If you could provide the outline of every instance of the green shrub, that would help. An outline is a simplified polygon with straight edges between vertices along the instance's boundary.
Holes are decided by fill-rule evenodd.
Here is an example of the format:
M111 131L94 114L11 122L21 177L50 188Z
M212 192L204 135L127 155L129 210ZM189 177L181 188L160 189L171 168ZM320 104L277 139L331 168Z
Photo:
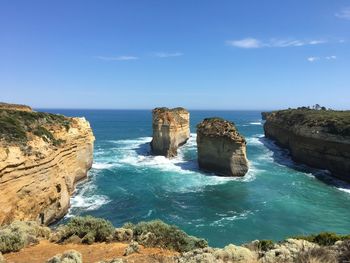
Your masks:
M40 238L47 238L50 236L51 232L49 228L40 226L36 222L32 221L13 221L10 225L2 226L0 230L0 252L5 253L17 251L26 246L30 244L37 243Z
M260 240L258 243L258 247L260 251L268 251L274 248L274 242L271 240Z
M6 230L1 230L0 233L0 252L2 253L6 253L18 251L25 246L25 240L23 235L18 233L19 232L14 232Z
M322 246L330 246L334 244L336 242L342 240L350 239L350 235L339 235L335 233L329 232L322 232L320 233L315 235L301 236L297 236L293 238L297 239L301 239L306 240L310 242L316 243Z
M141 244L148 247L158 247L170 249L180 252L184 252L192 250L198 248L203 248L208 246L207 241L188 235L177 227L173 225L169 225L159 220L154 220L147 222L141 222L135 225L128 223L122 227L125 228L132 229L134 234L134 238Z
M71 219L66 226L63 227L64 233L60 241L63 241L74 235L79 236L77 237L82 238L82 242L90 244L93 242L101 242L108 241L114 233L115 229L111 222L104 219L99 218L95 218L91 216L87 216L83 217L76 217Z

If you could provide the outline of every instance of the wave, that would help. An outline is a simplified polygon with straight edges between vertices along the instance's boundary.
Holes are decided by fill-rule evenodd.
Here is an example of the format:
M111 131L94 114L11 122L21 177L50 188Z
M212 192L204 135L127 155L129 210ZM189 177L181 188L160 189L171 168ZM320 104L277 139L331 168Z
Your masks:
M253 125L262 125L262 122L251 122L248 124Z

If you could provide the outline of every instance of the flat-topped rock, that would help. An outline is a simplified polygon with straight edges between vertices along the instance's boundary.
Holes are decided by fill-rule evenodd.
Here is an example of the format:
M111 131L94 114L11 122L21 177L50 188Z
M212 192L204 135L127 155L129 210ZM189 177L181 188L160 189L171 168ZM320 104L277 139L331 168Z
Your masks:
M246 155L246 142L243 136L239 134L234 124L234 123L228 121L220 118L207 118L197 125L197 138L198 162L200 169L216 173L217 175L226 176L244 176L248 170L248 161Z
M162 108L155 108L152 112L152 116L153 138L151 143L152 153L155 155L161 155L165 156L169 158L176 156L178 147L184 144L188 140L190 135L189 118L189 113L186 109L182 108L178 108L170 109L164 107Z

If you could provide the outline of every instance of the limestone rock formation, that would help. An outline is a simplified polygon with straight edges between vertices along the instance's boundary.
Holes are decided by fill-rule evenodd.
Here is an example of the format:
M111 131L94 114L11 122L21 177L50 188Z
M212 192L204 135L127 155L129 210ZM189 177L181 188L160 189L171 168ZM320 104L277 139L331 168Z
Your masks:
M233 123L219 118L207 118L197 125L197 139L198 159L199 167L204 170L216 173L216 174L224 176L244 176L248 170L248 161L246 155L246 142L243 136L239 134Z
M152 112L153 139L151 143L152 153L155 155L162 155L170 158L176 156L178 147L186 143L189 138L190 134L189 117L189 112L183 108L176 108L172 109L164 108L155 108Z
M93 146L94 138L89 123L83 118L70 118L59 115L22 110L13 107L9 109L0 109L0 215L0 224L10 223L14 220L33 220L44 224L48 224L62 217L67 211L70 205L70 196L74 191L76 182L87 177L87 171L91 168L93 155Z
M276 141L278 145L289 149L293 160L306 164L312 167L329 170L333 175L339 178L350 182L350 111L314 110L303 108L264 113L266 120L264 126L265 136Z

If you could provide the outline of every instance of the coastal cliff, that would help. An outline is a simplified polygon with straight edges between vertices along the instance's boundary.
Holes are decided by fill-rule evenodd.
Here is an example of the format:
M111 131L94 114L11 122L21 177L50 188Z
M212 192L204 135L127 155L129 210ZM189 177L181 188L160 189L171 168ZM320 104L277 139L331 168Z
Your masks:
M276 141L277 144L290 150L290 154L295 161L307 164L312 167L329 170L333 176L350 182L350 111L314 110L304 108L276 111L264 114L266 121L264 125L265 136Z
M199 167L204 170L213 172L219 175L226 176L244 176L248 170L248 161L246 155L246 142L243 136L240 135L233 123L219 118L206 118L197 127L197 139L198 159Z
M93 155L93 146L94 138L89 123L83 118L70 118L59 115L31 111L29 107L14 105L10 107L0 107L0 208L0 224L10 223L14 220L33 220L44 224L48 224L60 218L67 212L70 205L70 196L74 191L76 183L87 176L87 171L91 168Z
M164 108L155 108L152 112L152 116L153 138L151 143L152 153L155 155L161 155L165 156L169 158L176 156L178 147L186 143L189 138L190 134L189 119L189 112L183 108L176 108L172 109Z

